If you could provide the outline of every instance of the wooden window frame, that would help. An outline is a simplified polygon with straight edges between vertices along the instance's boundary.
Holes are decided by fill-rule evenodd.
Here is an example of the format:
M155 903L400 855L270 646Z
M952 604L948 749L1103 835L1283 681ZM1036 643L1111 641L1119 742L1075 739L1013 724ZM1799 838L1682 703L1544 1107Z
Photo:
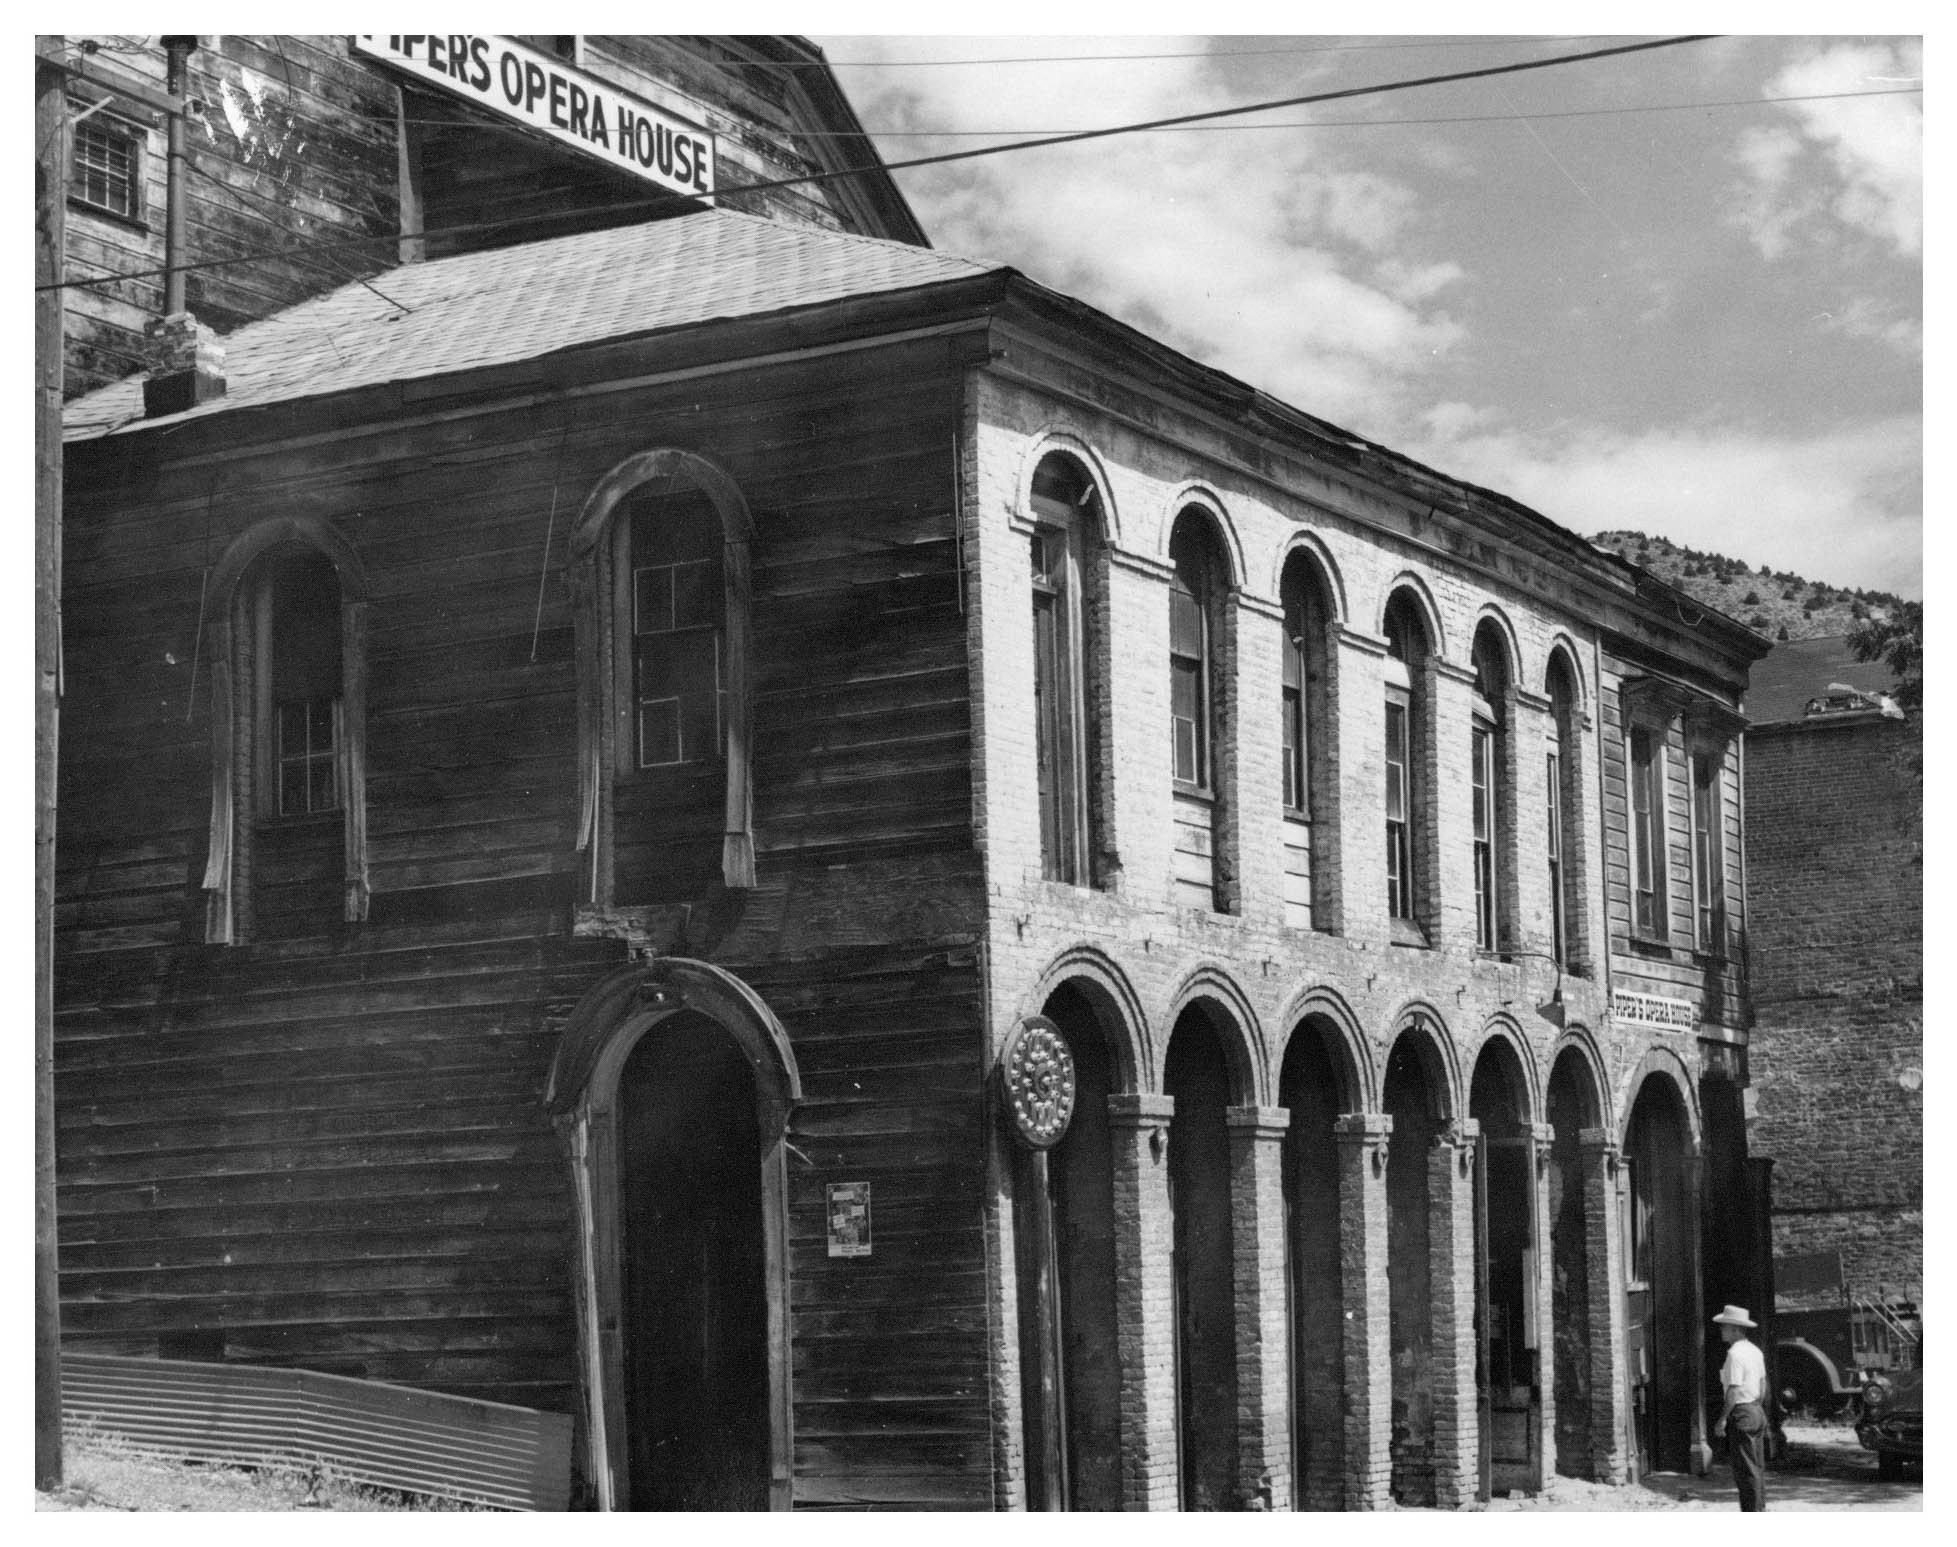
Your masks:
M1689 748L1688 769L1691 804L1695 939L1700 954L1722 961L1729 955L1725 848L1724 749L1702 742ZM1702 767L1707 777L1701 780Z
M1433 870L1439 838L1431 829L1430 784L1444 752L1435 749L1432 724L1438 643L1425 606L1411 587L1400 587L1389 598L1383 621L1388 646L1382 669L1386 743L1382 815L1385 819L1387 917L1390 937L1395 944L1430 948L1437 938L1439 877ZM1404 759L1396 763L1390 752L1394 711L1400 712L1404 729ZM1397 822L1391 815L1395 767L1401 771L1401 817Z
M1551 919L1552 954L1558 965L1569 970L1572 958L1569 925L1567 888L1569 879L1564 860L1565 822L1563 783L1565 776L1561 733L1552 714L1545 744L1546 827L1545 832L1546 865Z
M349 541L327 521L308 517L279 517L260 522L232 541L213 571L206 591L215 599L211 624L212 797L205 876L207 943L233 945L245 942L251 934L250 897L238 880L249 873L256 822L277 810L263 795L270 775L269 664L263 642L269 625L269 572L261 562L284 546L311 548L333 564L340 590L341 672L336 778L340 804L330 811L277 820L318 820L337 811L342 829L344 922L357 923L367 919L371 901L365 792L367 667L365 645L368 591L364 567Z
M1632 938L1656 945L1670 944L1668 749L1668 733L1658 724L1633 717L1625 728L1626 781L1630 844L1629 869ZM1640 756L1640 743L1648 749L1648 756Z
M1477 949L1492 955L1502 946L1498 872L1501 835L1499 752L1500 732L1498 722L1484 701L1477 700L1471 730L1472 847Z
M728 890L747 890L756 885L752 766L752 516L737 484L723 469L698 453L662 447L632 455L605 472L586 499L567 546L579 688L578 707L579 816L575 848L585 858L586 903L602 909L613 906L613 790L631 750L631 604L629 575L622 586L618 576L619 530L626 498L648 483L689 484L707 497L720 519L722 533L725 783L721 876Z
M148 128L123 113L97 104L85 104L72 121L71 147L66 198L73 208L141 230L149 230L147 187ZM83 165L85 139L104 135L120 143L128 157L129 207L125 209L89 196Z
M1181 564L1172 562L1170 586L1170 696L1173 782L1178 791L1205 798L1214 798L1217 739L1215 679L1215 563L1205 534L1189 540L1200 552L1195 556L1204 571L1200 576L1187 576ZM1194 613L1196 634L1194 652L1178 647L1176 614L1179 604ZM1177 714L1175 704L1179 673L1193 684L1196 702L1193 717ZM1182 755L1183 725L1189 726L1191 772L1185 776Z
M1039 809L1042 874L1047 880L1086 888L1097 884L1096 859L1100 846L1094 754L1093 665L1099 642L1095 636L1088 587L1100 509L1099 490L1075 457L1057 450L1042 457L1034 473L1029 544L1035 723L1036 795ZM1079 490L1071 500L1041 490L1042 473L1055 463L1054 481L1070 480Z

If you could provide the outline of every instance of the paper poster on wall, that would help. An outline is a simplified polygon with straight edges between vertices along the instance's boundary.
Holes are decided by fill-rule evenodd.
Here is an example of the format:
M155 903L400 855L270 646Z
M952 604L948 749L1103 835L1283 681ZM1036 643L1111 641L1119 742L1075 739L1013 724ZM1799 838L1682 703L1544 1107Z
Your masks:
M829 1183L827 1189L828 1213L828 1256L833 1257L862 1257L872 1255L870 1186L869 1182Z

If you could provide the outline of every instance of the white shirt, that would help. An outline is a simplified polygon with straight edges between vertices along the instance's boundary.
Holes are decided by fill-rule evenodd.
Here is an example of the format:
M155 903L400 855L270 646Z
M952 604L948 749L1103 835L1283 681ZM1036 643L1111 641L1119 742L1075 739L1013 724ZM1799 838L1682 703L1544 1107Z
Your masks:
M1725 1360L1720 1373L1721 1387L1732 1393L1736 1402L1761 1403L1765 1396L1766 1372L1763 1352L1749 1340L1743 1339L1728 1345Z

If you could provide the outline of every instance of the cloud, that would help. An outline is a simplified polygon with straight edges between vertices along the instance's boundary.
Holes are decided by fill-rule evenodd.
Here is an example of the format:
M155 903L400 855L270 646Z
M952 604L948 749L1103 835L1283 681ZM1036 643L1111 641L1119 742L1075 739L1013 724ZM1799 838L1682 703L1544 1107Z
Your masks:
M1733 154L1744 175L1733 219L1770 261L1783 255L1796 229L1812 231L1818 218L1831 215L1838 229L1861 236L1905 258L1921 255L1923 218L1922 111L1920 97L1886 96L1782 103L1776 108L1789 122L1744 133ZM1905 40L1890 44L1838 44L1817 49L1784 68L1761 89L1765 96L1808 95L1861 91L1922 79L1921 43Z
M1382 432L1411 408L1419 369L1460 346L1465 332L1444 301L1466 270L1423 242L1423 201L1401 180L1345 162L1330 142L1294 131L1141 134L898 174L942 249L993 257L1089 302L1194 357L1318 413ZM1213 58L1090 63L852 72L851 91L866 123L950 129L1052 130L1146 120L1240 99ZM851 58L921 59L990 53L1167 52L1202 47L1196 39L1040 40L1040 48L1014 50L995 39L838 39L833 52ZM981 142L908 140L883 146L892 157Z
M1644 531L1758 565L1764 562L1837 585L1866 586L1918 597L1922 594L1921 474L1923 423L1915 415L1885 418L1810 437L1792 438L1721 427L1666 428L1631 434L1597 427L1562 427L1554 440L1501 430L1464 405L1450 404L1429 414L1427 439L1409 452L1446 473L1502 490L1568 528L1585 534L1620 528Z

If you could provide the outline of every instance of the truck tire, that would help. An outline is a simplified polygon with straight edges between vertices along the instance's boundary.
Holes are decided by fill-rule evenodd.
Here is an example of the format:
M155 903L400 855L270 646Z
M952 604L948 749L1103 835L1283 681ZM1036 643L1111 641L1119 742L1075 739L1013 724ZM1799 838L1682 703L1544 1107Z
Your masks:
M1799 1348L1782 1346L1779 1351L1782 1405L1787 1410L1803 1409L1815 1418L1830 1417L1840 1412L1847 1402L1847 1397L1836 1391L1827 1371L1809 1354Z

